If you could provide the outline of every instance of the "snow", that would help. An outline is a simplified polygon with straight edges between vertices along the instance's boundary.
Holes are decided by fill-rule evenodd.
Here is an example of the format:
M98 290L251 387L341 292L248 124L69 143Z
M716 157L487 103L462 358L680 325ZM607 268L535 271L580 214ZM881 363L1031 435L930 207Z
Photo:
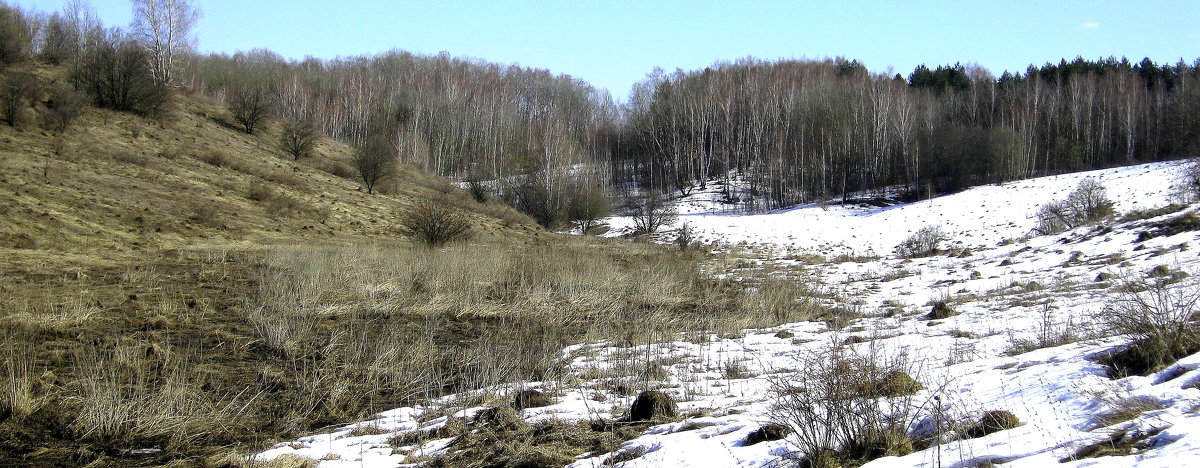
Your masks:
M1095 357L1130 342L1130 337L1107 335L1096 320L1097 313L1118 294L1109 283L1095 281L1099 273L1139 277L1158 265L1194 274L1183 283L1197 283L1196 231L1137 242L1138 231L1148 222L1181 214L1119 224L1103 233L1084 228L1053 236L1032 236L1037 206L1064 197L1084 178L1095 178L1105 186L1119 213L1168 205L1182 164L1167 162L1056 176L974 188L957 194L887 208L803 206L760 215L723 214L715 192L699 193L678 203L685 208L679 220L693 227L701 241L733 246L780 270L805 270L849 305L867 313L847 328L833 331L823 323L799 322L768 329L744 330L740 336L680 337L677 341L632 347L583 342L562 351L572 358L568 370L577 377L571 385L523 381L489 391L501 393L533 386L556 394L555 405L522 411L527 421L615 419L630 406L633 396L612 393L609 375L631 360L661 362L669 377L655 386L675 397L685 420L652 426L621 449L645 451L620 467L767 467L796 456L794 444L786 440L743 446L746 435L772 419L773 384L802 375L802 353L820 351L854 336L863 342L844 345L861 352L904 358L923 387L911 400L938 409L941 417L966 421L992 410L1009 410L1023 422L1019 427L972 439L946 440L910 455L873 460L867 467L971 466L987 461L1013 466L1183 466L1200 456L1200 355L1193 355L1156 374L1112 380ZM288 454L320 460L320 466L407 466L417 455L434 455L449 450L450 438L397 449L386 442L393 436L446 425L447 417L425 418L460 398L452 396L427 406L400 408L380 414L378 418L281 444L255 457L261 460ZM965 254L909 260L891 254L899 242L925 225L939 225ZM1119 429L1146 436L1134 454L1060 462L1090 444L1104 440ZM1122 399L1143 398L1158 404L1133 420L1098 428L1098 417ZM959 314L943 320L922 320L932 301L949 300ZM1042 348L1023 344L1068 332L1082 339ZM601 466L612 453L581 454L571 468ZM813 265L797 258L802 253L819 255L826 260ZM629 221L615 217L609 222L618 232ZM456 415L468 417L483 408L466 408ZM853 261L832 261L842 254L858 257ZM794 336L776 337L783 330Z

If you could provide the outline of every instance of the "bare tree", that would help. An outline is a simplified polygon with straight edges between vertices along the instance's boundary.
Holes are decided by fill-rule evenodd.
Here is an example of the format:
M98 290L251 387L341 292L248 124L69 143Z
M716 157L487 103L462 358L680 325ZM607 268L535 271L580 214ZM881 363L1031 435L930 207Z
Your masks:
M174 77L175 63L177 54L192 47L194 40L191 32L201 15L200 10L192 5L188 0L133 0L133 30L141 39L151 56L151 67L155 77L161 85L170 85Z
M293 156L297 161L311 153L319 137L316 127L311 120L303 119L289 119L284 124L281 133L281 145L285 152Z
M274 104L273 93L263 85L258 83L244 83L230 90L227 100L227 105L235 121L239 123L247 134L253 134L256 128L274 114Z
M365 143L358 147L355 152L352 163L368 190L368 194L372 194L378 182L394 174L396 163L396 149L394 143L382 135L375 135L367 139Z

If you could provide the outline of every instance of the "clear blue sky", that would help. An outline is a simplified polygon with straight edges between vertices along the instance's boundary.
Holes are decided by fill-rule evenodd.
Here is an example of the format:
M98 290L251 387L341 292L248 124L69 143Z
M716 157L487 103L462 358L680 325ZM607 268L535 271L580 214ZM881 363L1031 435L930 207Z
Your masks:
M222 52L266 48L290 58L347 56L377 53L395 48L428 55L446 51L453 55L540 68L581 78L623 100L632 84L658 66L668 71L700 69L717 61L752 56L763 59L844 57L858 59L877 72L893 70L906 76L918 64L976 63L996 73L1079 55L1091 59L1112 55L1174 63L1181 58L1189 62L1200 56L1200 1L1086 1L1022 0L985 2L961 0L951 2L909 1L572 1L194 0L204 13L196 32L200 52ZM128 25L131 14L128 0L92 0L106 25ZM66 0L7 0L44 11L59 10Z

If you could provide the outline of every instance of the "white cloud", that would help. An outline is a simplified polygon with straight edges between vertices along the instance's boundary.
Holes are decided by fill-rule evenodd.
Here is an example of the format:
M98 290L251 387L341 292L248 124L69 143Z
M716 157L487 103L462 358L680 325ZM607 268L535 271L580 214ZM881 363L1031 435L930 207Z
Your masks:
M1088 21L1082 23L1075 28L1078 30L1094 30L1100 28L1100 22Z

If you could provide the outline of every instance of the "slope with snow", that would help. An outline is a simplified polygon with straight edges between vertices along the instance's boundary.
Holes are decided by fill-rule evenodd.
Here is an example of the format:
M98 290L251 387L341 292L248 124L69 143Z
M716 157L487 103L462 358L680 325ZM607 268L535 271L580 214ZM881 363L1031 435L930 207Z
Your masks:
M575 384L523 382L512 387L540 387L558 396L552 406L523 410L528 421L615 419L628 408L632 397L614 393L608 380L594 377L637 357L660 363L668 376L656 385L679 400L683 421L656 425L623 445L622 450L642 454L619 465L627 467L775 466L794 455L795 445L786 440L744 446L746 435L772 419L775 385L803 376L801 355L835 346L904 359L924 388L911 398L944 419L966 421L992 410L1008 410L1020 418L1021 426L974 439L947 440L910 455L873 460L868 467L971 466L998 463L1014 466L1058 465L1084 447L1108 439L1117 431L1144 438L1133 455L1068 460L1064 466L1181 466L1200 458L1200 355L1191 356L1156 374L1112 380L1095 358L1130 342L1129 337L1107 335L1097 321L1098 313L1119 294L1119 278L1141 278L1163 264L1168 271L1197 272L1196 231L1138 240L1148 223L1164 220L1198 208L1113 224L1110 230L1081 229L1055 236L1031 236L1037 205L1066 196L1083 177L1102 181L1120 213L1169 205L1172 184L1183 168L1179 163L1160 163L978 187L952 196L885 208L865 208L804 206L771 214L740 216L695 212L680 216L706 239L755 247L776 269L802 269L814 275L847 307L864 313L848 327L833 331L823 323L801 322L724 337L683 337L673 342L626 348L607 343L582 343L566 350ZM259 456L260 460L290 454L322 460L320 466L407 466L415 457L447 451L451 438L397 450L386 442L392 435L444 426L449 418L422 418L436 406L394 409L375 419L277 446ZM896 244L924 225L940 224L960 249L958 255L906 260L890 255ZM1101 415L1129 401L1141 401L1145 408L1131 420L1101 427ZM933 301L950 301L959 314L938 321L923 318ZM803 263L795 253L816 253L827 259L843 253L858 255L858 261ZM601 466L611 453L582 454L572 468ZM1195 288L1196 277L1187 277L1179 286ZM467 408L458 414L467 417L483 408Z

